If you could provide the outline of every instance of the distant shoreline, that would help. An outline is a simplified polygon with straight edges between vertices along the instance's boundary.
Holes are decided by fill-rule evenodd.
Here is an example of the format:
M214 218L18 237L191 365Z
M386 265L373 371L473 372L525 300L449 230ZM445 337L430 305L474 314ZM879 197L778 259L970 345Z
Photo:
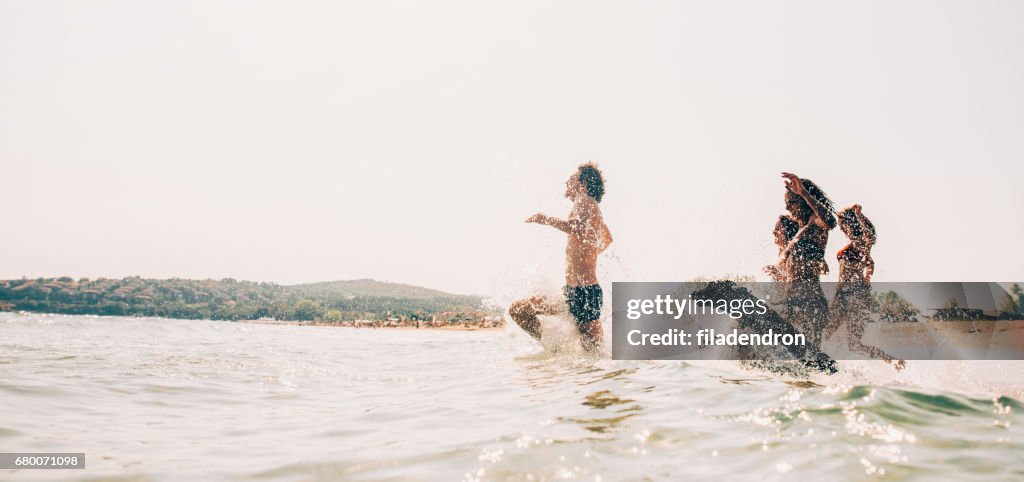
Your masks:
M452 324L435 325L428 322L421 322L418 326L407 321L402 324L397 324L385 322L367 322L362 324L322 322L318 321L311 322L266 320L236 320L235 323L261 324L268 325L307 326L321 326L367 330L424 330L447 331L499 331L505 328L504 323L492 324L473 322L478 324L467 324L463 322Z
M407 324L411 322L442 324L447 323L485 325L502 325L500 311L479 296L453 294L423 287L365 279L288 285L235 280L230 278L197 280L175 278L167 279L148 279L135 276L117 279L99 278L94 279L63 276L58 278L29 278L0 280L0 310L85 315L155 317L177 319L204 319L230 321L253 320L285 320L309 323L362 323Z
M69 317L114 318L146 318L158 320L201 321L271 325L298 326L322 326L357 329L374 330L378 329L399 330L475 331L497 331L505 329L505 324L503 320L477 320L453 322L437 322L421 321L418 326L412 321L376 321L364 320L358 324L351 322L302 321L263 319L233 320L174 318L155 316L127 315L105 315L66 313L20 310L0 310L0 314L9 313L21 316L32 315Z

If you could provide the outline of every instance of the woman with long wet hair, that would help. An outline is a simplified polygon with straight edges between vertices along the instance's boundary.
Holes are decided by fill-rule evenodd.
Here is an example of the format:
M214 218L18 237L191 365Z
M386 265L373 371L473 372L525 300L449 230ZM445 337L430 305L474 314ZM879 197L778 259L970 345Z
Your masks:
M792 173L782 172L786 187L785 199L786 209L800 228L780 255L780 266L784 268L785 280L789 283L786 295L786 318L805 333L813 346L820 346L821 334L828 321L828 302L820 285L820 276L829 272L824 256L828 238L828 232L837 225L832 202L820 187L810 180L801 178Z
M787 277L786 272L785 260L782 255L790 242L796 235L799 229L797 222L790 215L780 215L773 230L773 234L780 258L776 264L770 265L764 267L764 272L776 282L785 282Z
M850 350L892 363L894 358L877 347L863 344L862 340L865 328L865 323L871 312L871 295L870 282L874 269L874 262L871 256L871 250L877 239L875 227L863 213L860 205L856 204L838 213L838 225L851 242L838 252L837 257L839 264L839 281L835 296L830 307L830 320L823 337L828 338L843 322L847 324L848 346ZM905 365L905 360L896 360L895 368L900 371Z

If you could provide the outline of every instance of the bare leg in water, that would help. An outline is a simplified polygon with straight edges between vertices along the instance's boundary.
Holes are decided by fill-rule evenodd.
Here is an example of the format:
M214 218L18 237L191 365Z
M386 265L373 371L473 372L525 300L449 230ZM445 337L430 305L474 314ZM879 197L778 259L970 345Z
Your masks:
M600 320L596 319L577 326L581 335L581 339L584 349L591 351L601 346L603 334Z
M541 339L542 332L540 324L539 315L563 315L567 314L566 304L562 302L553 302L547 297L539 295L515 301L509 308L510 317L525 331L537 340ZM581 336L581 341L583 348L589 351L601 346L603 334L600 319L583 322L577 322L577 328Z
M525 331L537 340L541 340L541 329L538 315L553 315L561 313L565 311L564 307L559 303L553 302L543 295L538 295L516 301L510 306L509 311L510 317Z

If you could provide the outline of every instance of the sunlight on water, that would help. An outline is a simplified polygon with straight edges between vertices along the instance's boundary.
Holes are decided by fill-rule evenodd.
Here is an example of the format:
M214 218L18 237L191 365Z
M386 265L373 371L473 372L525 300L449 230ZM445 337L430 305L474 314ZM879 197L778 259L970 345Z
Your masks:
M930 362L931 366L899 375L881 362L848 363L838 375L807 380L783 378L733 362L630 362L582 356L570 337L555 336L542 347L515 328L486 332L401 331L264 325L222 322L0 314L0 452L86 452L87 471L23 471L4 475L20 480L115 480L132 476L153 480L505 480L738 479L829 478L928 480L969 472L974 479L1004 480L1024 477L1024 423L1019 388L985 382L986 372L1015 370L1009 380L1019 377L1021 364L1003 362L998 371L981 362Z

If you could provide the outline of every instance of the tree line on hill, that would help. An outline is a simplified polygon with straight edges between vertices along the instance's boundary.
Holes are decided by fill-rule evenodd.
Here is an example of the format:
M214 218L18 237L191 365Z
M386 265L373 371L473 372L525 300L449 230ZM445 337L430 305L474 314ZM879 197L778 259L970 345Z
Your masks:
M250 320L269 318L277 320L338 322L358 320L436 320L454 322L479 319L496 314L496 310L486 305L480 296L458 295L407 285L369 280L338 281L295 285L242 281L232 279L210 280L124 278L120 279L60 278L0 280L0 310L16 310L68 314L160 317L185 319Z

